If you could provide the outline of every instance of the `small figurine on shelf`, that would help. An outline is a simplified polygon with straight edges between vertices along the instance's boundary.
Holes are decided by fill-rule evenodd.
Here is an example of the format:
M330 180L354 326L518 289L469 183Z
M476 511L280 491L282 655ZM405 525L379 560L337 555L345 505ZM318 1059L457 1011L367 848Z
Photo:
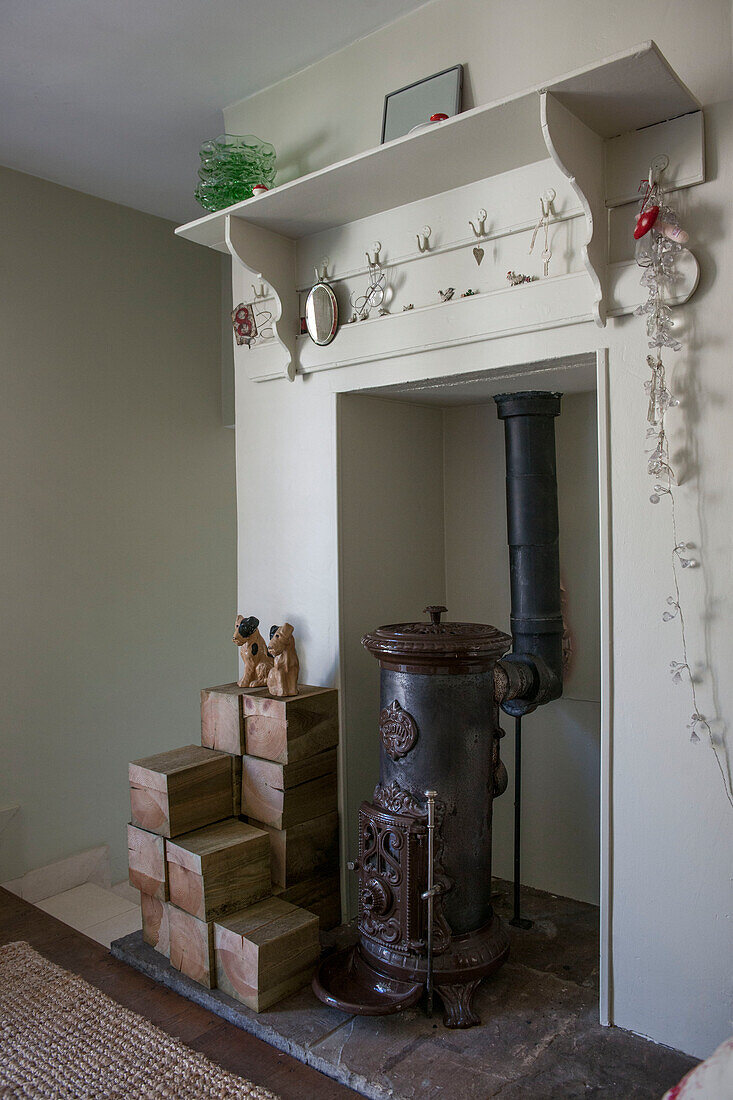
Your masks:
M279 626L272 626L270 633L269 651L274 658L274 667L270 670L267 680L267 687L272 696L294 696L298 694L298 685L299 663L295 647L292 625L286 622Z
M243 663L243 674L237 685L245 688L266 687L268 682L268 675L273 669L274 661L258 628L259 620L253 616L246 618L238 614L236 622L233 641L239 648Z
M445 303L451 300L455 293L455 288L449 287L445 290L439 290L439 294L441 302Z
M532 274L532 276L515 272L510 270L507 273L506 277L511 286L518 286L527 283L538 281L538 277Z

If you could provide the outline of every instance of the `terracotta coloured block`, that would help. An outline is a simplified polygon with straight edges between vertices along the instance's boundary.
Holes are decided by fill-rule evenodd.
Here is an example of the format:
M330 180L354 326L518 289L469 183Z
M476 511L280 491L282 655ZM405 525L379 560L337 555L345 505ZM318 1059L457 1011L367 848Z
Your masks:
M242 812L248 817L278 829L283 829L336 810L337 804L336 750L332 749L294 763L284 764L245 755L242 760Z
M170 962L172 966L199 983L209 988L215 988L216 982L213 937L213 922L205 922L169 903L168 909L170 936Z
M142 931L144 941L166 957L170 957L170 946L169 903L160 900L152 895L141 893Z
M253 904L271 893L269 837L266 832L242 821L230 819L165 842L170 899L173 904L203 921L210 921Z
M168 889L165 853L165 839L158 834L147 831L130 824L128 828L128 859L130 884L143 893L165 902L168 898Z
M217 984L221 989L256 1011L262 1011L287 995L308 984L320 954L317 917L277 898L271 898L214 924L214 938Z
M232 776L232 758L227 754L198 746L190 745L129 763L129 773L132 825L169 837L175 836L231 816L233 803Z
M339 869L339 824L338 815L335 811L280 830L251 818L250 823L267 831L270 838L271 872L273 884L286 889L301 881L320 875L335 874Z
M336 746L338 742L338 692L330 689L300 685L298 695L291 698L274 698L267 693L253 691L243 695L245 750L247 754L284 763L290 763L301 760Z

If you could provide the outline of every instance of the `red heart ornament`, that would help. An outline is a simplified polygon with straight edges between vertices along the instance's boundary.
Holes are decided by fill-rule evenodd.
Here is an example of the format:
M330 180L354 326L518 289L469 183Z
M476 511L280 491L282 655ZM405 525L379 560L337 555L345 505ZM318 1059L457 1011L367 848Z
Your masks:
M658 217L661 208L657 205L649 208L641 213L637 220L637 224L634 230L633 237L637 240L646 235L654 225Z

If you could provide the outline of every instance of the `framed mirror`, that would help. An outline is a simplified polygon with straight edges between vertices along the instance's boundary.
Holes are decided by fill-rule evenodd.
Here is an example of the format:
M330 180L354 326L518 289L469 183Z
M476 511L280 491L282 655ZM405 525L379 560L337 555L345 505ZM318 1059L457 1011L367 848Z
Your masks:
M311 289L306 300L305 311L306 328L309 335L316 344L323 346L329 344L335 336L338 324L338 304L332 288L324 282L318 282Z
M382 143L403 136L420 124L427 124L434 114L443 114L450 117L459 113L461 109L463 66L459 64L390 93L385 98L382 128Z

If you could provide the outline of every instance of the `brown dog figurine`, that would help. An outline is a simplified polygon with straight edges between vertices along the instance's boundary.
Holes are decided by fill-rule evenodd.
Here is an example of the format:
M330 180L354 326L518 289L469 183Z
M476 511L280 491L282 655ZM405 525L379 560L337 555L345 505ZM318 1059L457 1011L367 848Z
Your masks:
M266 644L258 629L259 620L253 616L246 618L238 614L233 639L234 643L239 647L243 663L243 673L241 678L238 682L238 686L246 688L265 687L268 682L268 676L272 671L274 664L273 658L268 651Z
M279 627L273 626L270 632L269 650L274 658L274 666L269 673L267 680L268 691L274 696L294 696L298 694L298 684L299 662L295 647L293 635L293 626L286 622Z

